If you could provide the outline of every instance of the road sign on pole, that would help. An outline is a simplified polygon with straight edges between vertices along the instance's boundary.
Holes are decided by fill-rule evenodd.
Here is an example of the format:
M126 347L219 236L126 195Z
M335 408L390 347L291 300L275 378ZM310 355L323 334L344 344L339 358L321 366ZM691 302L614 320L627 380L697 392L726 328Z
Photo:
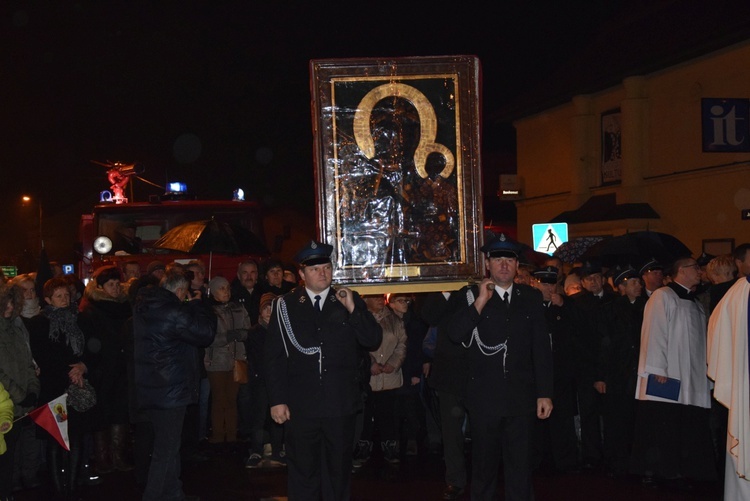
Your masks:
M567 223L545 223L541 224L536 224L532 225L534 250L552 255L557 248L562 244L568 241L568 227Z

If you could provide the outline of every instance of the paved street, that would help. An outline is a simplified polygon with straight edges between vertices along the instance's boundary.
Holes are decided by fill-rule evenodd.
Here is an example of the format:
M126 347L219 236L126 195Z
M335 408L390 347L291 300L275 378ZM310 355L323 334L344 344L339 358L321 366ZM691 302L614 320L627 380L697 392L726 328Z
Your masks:
M286 474L284 468L262 469L245 469L239 453L221 455L213 454L209 461L184 464L183 473L186 494L200 495L201 501L266 501L286 499ZM613 479L598 473L587 472L559 475L535 475L536 501L598 500L619 501L721 501L721 496L715 484L697 484L688 492L642 486L636 478ZM439 455L424 454L416 457L408 457L397 467L388 466L377 456L353 477L352 501L430 500L441 500L443 487L443 465ZM89 501L132 501L140 499L130 473L114 473L106 476L104 484L87 488L82 499ZM49 501L51 496L43 489L16 493L16 501ZM461 499L468 500L470 496L464 495Z

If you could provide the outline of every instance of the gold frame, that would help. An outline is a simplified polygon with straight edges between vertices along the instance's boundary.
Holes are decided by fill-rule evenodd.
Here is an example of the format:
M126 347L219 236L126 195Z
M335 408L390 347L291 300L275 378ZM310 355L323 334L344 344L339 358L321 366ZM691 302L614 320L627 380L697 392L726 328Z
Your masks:
M319 239L334 246L334 282L376 292L400 289L418 291L455 289L484 275L484 264L480 251L483 235L480 159L480 63L475 56L429 56L425 57L380 59L376 58L312 60L310 64L315 161L316 200ZM403 120L406 115L389 106L398 101L411 113L413 132L404 132ZM386 130L390 136L402 135L401 149L374 137ZM376 117L385 117L383 129L373 125ZM411 140L413 151L402 145ZM383 158L395 159L386 166ZM381 195L388 188L390 195Z

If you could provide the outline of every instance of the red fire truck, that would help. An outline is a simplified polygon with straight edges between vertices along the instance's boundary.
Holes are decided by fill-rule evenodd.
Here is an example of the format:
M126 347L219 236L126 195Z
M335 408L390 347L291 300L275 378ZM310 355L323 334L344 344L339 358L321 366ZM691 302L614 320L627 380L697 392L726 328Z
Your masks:
M144 274L150 262L157 260L165 264L175 261L185 263L193 259L202 260L211 276L221 275L231 280L236 274L238 263L245 257L263 258L264 254L229 255L216 252L201 254L195 254L155 248L154 244L168 231L184 223L213 219L247 229L265 243L259 203L244 201L234 193L234 199L220 200L198 200L186 194L185 186L178 183L179 187L172 184L164 196L151 196L148 202L130 202L124 197L121 182L120 190L114 189L116 196L108 196L108 192L102 192L101 202L94 207L92 213L82 215L79 230L81 252L78 267L80 279L87 281L98 267L109 264L118 265L121 269L124 262L137 260Z

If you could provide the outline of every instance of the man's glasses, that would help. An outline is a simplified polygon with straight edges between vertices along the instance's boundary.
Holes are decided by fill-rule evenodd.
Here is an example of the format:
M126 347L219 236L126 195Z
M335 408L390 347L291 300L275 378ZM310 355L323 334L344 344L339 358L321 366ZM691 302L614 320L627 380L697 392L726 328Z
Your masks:
M399 299L394 299L392 302L396 303L409 304L413 301L411 299L401 298L397 298Z

